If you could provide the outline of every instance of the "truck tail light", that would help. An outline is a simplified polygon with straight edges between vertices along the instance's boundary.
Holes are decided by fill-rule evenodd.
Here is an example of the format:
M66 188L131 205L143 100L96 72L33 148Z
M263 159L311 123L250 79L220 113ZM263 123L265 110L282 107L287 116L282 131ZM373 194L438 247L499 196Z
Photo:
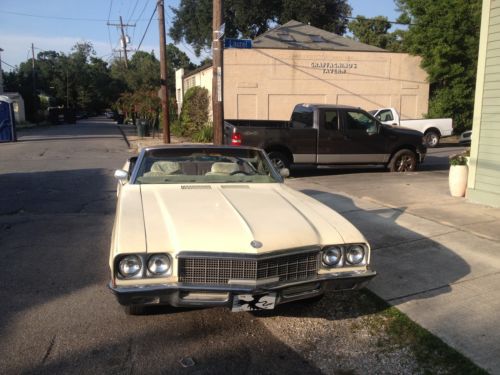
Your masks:
M241 145L242 141L242 138L241 133L233 133L231 137L231 145Z

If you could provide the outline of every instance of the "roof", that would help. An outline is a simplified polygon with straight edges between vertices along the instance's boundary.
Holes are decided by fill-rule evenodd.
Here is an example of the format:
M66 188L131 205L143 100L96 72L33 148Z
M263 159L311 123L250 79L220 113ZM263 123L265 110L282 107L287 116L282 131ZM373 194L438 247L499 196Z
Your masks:
M183 78L187 78L188 77L196 74L207 69L212 67L212 63L207 63L202 66L197 68L194 70L188 72L184 74Z
M386 50L356 41L322 29L293 20L285 24L269 31L257 37L253 41L253 48L283 49L327 50L342 51L388 52Z

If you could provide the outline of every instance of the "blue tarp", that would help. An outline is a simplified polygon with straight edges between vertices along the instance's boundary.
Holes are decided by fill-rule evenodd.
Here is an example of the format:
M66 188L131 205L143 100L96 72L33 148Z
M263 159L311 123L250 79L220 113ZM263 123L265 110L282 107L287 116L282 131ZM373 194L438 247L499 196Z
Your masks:
M5 97L0 97L0 142L8 142L16 140L15 128L13 112L12 105L11 101Z

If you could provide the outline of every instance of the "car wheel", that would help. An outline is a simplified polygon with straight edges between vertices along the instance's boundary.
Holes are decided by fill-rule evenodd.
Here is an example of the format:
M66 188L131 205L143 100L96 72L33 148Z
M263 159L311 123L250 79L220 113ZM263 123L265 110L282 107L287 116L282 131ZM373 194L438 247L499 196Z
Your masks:
M427 131L424 136L424 142L426 146L431 148L436 147L439 143L440 137L438 133L434 131L430 130L431 131Z
M417 158L416 154L412 151L407 149L403 149L395 153L391 160L389 164L389 170L392 172L410 172L416 169L417 162Z
M272 151L268 153L269 158L278 171L284 168L289 168L290 164L290 160L289 159L286 155L281 152L277 151Z
M126 305L128 306L124 306L125 312L128 315L144 315L145 313L145 306L141 305Z

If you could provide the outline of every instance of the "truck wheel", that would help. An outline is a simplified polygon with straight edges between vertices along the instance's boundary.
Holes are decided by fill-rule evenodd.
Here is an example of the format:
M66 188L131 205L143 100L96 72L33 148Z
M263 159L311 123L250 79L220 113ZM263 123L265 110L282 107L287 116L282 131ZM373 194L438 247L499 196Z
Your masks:
M390 162L388 166L391 172L410 172L416 169L417 162L417 158L416 154L412 151L407 149L403 149L395 153Z
M439 143L440 137L438 133L432 130L430 130L426 132L424 136L424 142L427 147L431 148L436 147Z
M290 164L290 160L289 159L286 155L281 152L277 151L272 151L268 153L268 156L271 161L278 171L284 168L289 168Z

